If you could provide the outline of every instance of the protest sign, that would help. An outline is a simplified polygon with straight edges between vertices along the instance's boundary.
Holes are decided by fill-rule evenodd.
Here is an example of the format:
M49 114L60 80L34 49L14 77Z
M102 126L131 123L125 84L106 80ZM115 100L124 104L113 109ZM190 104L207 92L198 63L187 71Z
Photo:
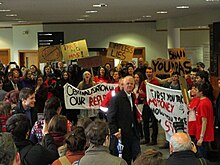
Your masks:
M61 50L60 45L54 45L50 46L47 46L39 47L38 54L40 64L41 63L51 62L56 61L62 61L62 54Z
M123 44L115 43L111 42L109 43L109 47L107 53L107 55L106 56L110 58L119 59L125 61L132 61L132 58L134 53L134 49L135 47Z
M170 48L169 50L168 48L169 55L169 59L172 60L186 60L185 49L186 48Z
M87 40L79 40L81 41L72 42L67 44L61 45L62 55L63 53L64 60L72 60L80 58L87 57L89 55L87 46L86 41Z
M88 89L84 90L80 90L71 85L67 83L64 87L64 93L65 105L66 109L99 109L99 108L107 93L112 90L119 85L117 84L110 84L104 83L98 84Z
M157 75L158 74L170 74L170 72L171 70L178 73L178 75L185 74L189 74L191 69L191 61L187 59L185 60L174 60L162 59L158 59L156 60L152 60L151 66Z
M100 66L104 63L102 63L103 59L102 61L102 56L90 56L88 57L79 59L78 62L77 62L80 67L86 68L90 68Z
M149 106L152 110L155 116L165 131L165 133L169 135L165 137L170 137L175 133L175 129L173 125L174 122L183 122L184 124L184 131L188 132L187 131L188 116L187 115L188 110L186 105L184 102L181 90L174 90L153 85L154 84L147 83L146 87L147 97L147 101Z

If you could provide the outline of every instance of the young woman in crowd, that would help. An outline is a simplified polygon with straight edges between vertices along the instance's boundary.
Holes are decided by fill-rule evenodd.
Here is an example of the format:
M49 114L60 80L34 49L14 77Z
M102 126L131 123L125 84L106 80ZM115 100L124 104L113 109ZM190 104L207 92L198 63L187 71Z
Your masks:
M126 69L127 73L127 76L129 76L129 75L133 77L134 77L134 66L130 64L130 65L127 66L127 71Z
M33 89L34 89L35 81L36 80L32 79L31 72L29 69L25 69L24 71L24 75L23 76L20 80L21 82L22 88L27 87Z
M46 85L43 81L43 77L44 76L41 75L37 76L36 80L35 91L35 101L36 99L35 106L36 110L37 108L38 113L43 113L44 108L46 100L47 100L48 93L48 89Z
M97 76L94 77L95 84L96 83L101 83L105 82L106 83L110 82L109 74L108 73L107 69L101 66L102 67L99 67L98 71Z
M112 82L112 83L117 84L119 83L119 79L121 78L120 72L118 71L113 71Z
M34 143L42 143L43 135L42 131L45 121L48 126L50 120L51 120L53 116L58 115L61 113L62 108L61 104L60 99L54 96L53 97L46 101L45 103L44 114L43 113L44 118L37 121L35 123L31 131L30 138L30 140ZM68 119L67 123L67 127L69 133L70 132L72 127L71 123Z
M36 77L43 74L41 72L35 65L31 65L30 67L31 75L32 75L32 79L36 80L34 79L38 78Z
M49 122L47 126L47 123L44 123L45 127L48 127L48 131L49 135L53 137L54 141L55 145L56 143L57 148L63 145L63 142L65 138L65 136L67 133L67 118L65 116L59 115L55 115L55 117L54 115L50 121ZM43 141L42 145L44 146L45 142L44 138Z
M136 98L135 103L136 101L137 106L142 113L143 105L143 99L142 101L139 97L139 93L140 85L141 83L144 79L143 75L139 72L137 72L136 74L135 72L134 79L134 86L133 93L135 94ZM142 140L143 136L143 126L141 121L139 124L138 122L138 127L139 135Z
M65 155L54 161L52 165L60 165L64 164L67 165L68 163L71 164L79 162L80 160L84 155L84 150L86 142L86 137L84 131L85 130L81 127L77 127L73 129L73 131L68 134L65 139L64 144L65 142L64 146L65 146L67 150L65 154Z
M44 66L43 73L43 77L44 81L46 81L48 77L49 73L53 73L50 65L48 65L48 64Z
M89 71L85 71L83 74L83 80L78 84L77 88L81 90L84 90L90 88L95 85L95 83L92 79L91 74ZM90 109L92 110L85 109L81 109L80 112L80 116L83 117L93 117L97 116L98 112L98 110Z

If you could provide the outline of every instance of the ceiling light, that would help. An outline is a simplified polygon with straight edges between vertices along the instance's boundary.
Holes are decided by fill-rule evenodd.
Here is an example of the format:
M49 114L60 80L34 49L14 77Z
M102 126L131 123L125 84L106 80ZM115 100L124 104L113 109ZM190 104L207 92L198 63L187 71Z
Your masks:
M151 18L153 16L149 15L145 15L147 16L141 16L144 18Z
M99 3L101 4L94 4L93 7L101 8L102 7L107 7L107 4L103 3Z
M86 18L90 17L90 15L82 15L82 17Z
M26 21L21 21L23 20L17 22L22 23L28 22Z
M183 6L185 5L181 6L178 6L175 8L180 9L189 9L189 6Z
M169 12L165 11L159 11L155 13L159 14L167 14Z
M75 19L78 21L84 21L86 19L81 18L79 19Z
M206 2L219 2L219 0L206 0Z
M97 13L99 11L93 10L89 10L85 12L88 14L89 13Z
M0 12L8 12L12 10L9 9L1 9Z
M2 3L3 2L0 2L0 6Z
M18 15L16 14L9 14L5 16L9 17L16 17Z

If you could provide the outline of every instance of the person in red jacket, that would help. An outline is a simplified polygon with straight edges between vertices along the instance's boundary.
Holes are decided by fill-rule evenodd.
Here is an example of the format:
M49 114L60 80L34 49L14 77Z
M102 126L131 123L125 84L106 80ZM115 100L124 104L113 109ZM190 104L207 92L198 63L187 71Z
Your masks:
M196 109L196 134L197 144L199 152L203 155L204 158L207 158L207 150L209 146L209 142L214 141L214 119L212 103L208 97L209 91L208 85L207 83L203 83L198 85L198 95L200 99L200 101Z
M100 110L104 111L102 112L106 112L108 111L108 107L112 98L113 97L120 91L123 89L123 79L122 77L119 81L119 86L115 88L116 89L109 91L111 92L108 92L105 98L102 102L100 106Z

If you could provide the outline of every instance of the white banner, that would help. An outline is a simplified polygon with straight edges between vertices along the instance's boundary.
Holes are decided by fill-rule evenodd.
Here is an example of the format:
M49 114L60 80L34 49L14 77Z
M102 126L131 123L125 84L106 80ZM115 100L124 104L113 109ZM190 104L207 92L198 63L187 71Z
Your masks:
M64 93L65 105L66 109L99 109L99 108L107 93L112 90L119 85L117 84L110 84L104 83L98 84L88 89L84 90L80 90L71 85L67 83L64 87Z
M147 101L155 116L165 131L167 140L169 141L168 137L171 137L175 132L175 130L173 126L173 122L176 122L183 121L184 125L184 131L187 132L187 128L188 118L187 114L188 110L186 105L184 102L181 90L173 90L168 88L164 88L147 83L146 87L147 97Z

